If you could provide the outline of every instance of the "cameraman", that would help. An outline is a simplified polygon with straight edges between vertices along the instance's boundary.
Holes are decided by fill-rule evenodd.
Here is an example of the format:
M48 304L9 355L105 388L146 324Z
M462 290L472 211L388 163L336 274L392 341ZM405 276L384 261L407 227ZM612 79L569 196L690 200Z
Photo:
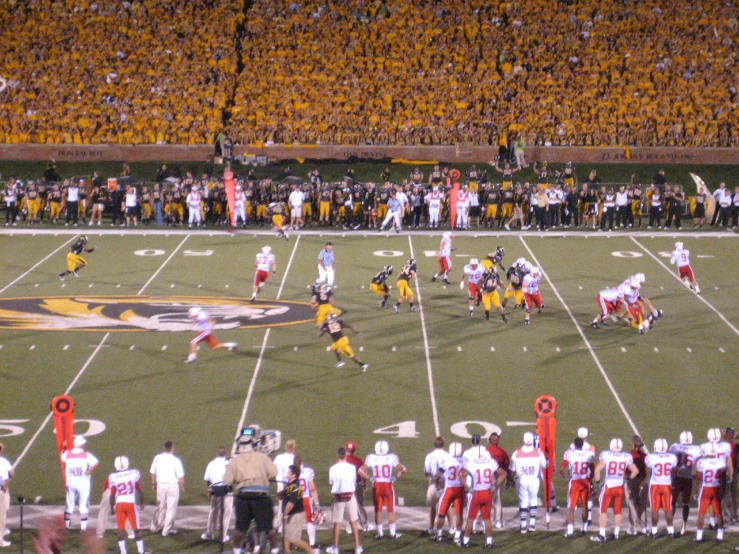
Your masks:
M206 533L201 536L202 540L225 542L229 540L227 532L230 523L233 505L233 496L227 493L227 488L223 484L223 479L229 460L226 456L226 448L221 446L217 451L217 457L208 464L204 476L208 489L208 497L210 501L210 510L208 518Z
M266 535L269 539L273 553L278 552L276 535L273 530L273 507L270 495L270 481L276 478L277 468L268 456L256 451L258 439L252 429L247 428L237 440L237 455L228 463L224 477L224 484L232 487L235 496L236 526L234 532L234 554L242 554L242 542L252 520L256 523L257 543L260 547L264 545Z

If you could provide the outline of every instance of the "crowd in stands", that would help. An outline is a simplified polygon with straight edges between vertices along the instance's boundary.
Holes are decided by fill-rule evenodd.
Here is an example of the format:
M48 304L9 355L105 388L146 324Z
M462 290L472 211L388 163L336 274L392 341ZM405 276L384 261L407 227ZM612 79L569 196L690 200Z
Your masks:
M459 142L494 145L523 138L526 144L674 146L739 146L739 81L735 60L739 35L735 5L717 0L570 0L501 1L349 0L331 3L284 0L205 0L191 1L37 0L7 3L0 10L0 89L0 142L211 144L223 125L237 143L405 144L455 144Z

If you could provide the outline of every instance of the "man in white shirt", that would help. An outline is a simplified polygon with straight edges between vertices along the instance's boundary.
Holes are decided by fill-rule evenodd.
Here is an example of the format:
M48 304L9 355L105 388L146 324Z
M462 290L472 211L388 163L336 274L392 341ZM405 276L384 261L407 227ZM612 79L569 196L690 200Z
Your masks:
M80 528L84 532L87 528L89 509L90 483L90 475L97 467L99 463L96 457L82 448L87 442L83 436L75 436L72 450L62 450L61 459L65 464L66 482L66 508L64 513L65 525L68 530L71 525L71 518L76 503L79 503L80 521Z
M548 463L544 455L539 449L534 447L534 435L527 431L523 437L523 446L515 451L511 458L510 469L516 476L519 501L520 530L522 534L535 530L540 479L543 470L547 467Z
M6 517L10 502L9 482L15 477L13 468L8 459L3 457L4 445L0 442L0 547L7 547L11 545L10 541L5 540L5 536L9 534L6 530Z
M181 460L174 455L174 445L172 441L165 441L164 446L164 452L155 456L150 469L153 489L157 497L157 503L151 526L151 531L156 532L161 528L163 536L178 534L174 524L180 493L185 493L184 480L184 469Z
M229 460L226 456L226 447L219 447L217 451L217 457L210 462L206 468L204 477L207 487L210 508L206 531L201 537L204 540L213 540L223 543L229 541L228 530L231 519L233 504L233 496L229 494L222 494L225 490L218 490L218 486L224 486L223 479ZM214 495L214 487L216 487Z
M78 212L80 195L78 182L72 181L67 189L66 202L67 213L66 214L65 226L69 226L71 220L74 226L78 226Z
M276 478L278 495L283 490L288 482L287 473L290 466L294 463L296 444L295 440L291 439L286 441L285 446L285 452L275 456L274 463L277 469L277 474ZM282 520L282 503L279 503L276 518L274 522L274 526L278 533L281 532Z
M304 196L298 185L293 185L293 189L289 196L288 201L290 208L290 224L293 229L295 229L303 226L303 208Z
M443 476L437 479L437 473L444 464L449 455L445 449L445 442L443 436L437 436L434 441L434 450L427 454L424 464L424 472L429 480L429 485L427 490L426 505L430 507L428 535L433 536L436 522L438 502L440 498L444 485Z
M362 554L364 550L360 544L357 522L358 514L355 493L357 474L364 479L369 479L369 475L362 468L358 471L354 466L346 461L346 449L342 447L337 450L338 459L329 471L329 482L331 486L332 497L333 545L326 549L327 554L339 554L340 550L338 546L341 524L344 518L345 512L350 521L355 547L355 554Z

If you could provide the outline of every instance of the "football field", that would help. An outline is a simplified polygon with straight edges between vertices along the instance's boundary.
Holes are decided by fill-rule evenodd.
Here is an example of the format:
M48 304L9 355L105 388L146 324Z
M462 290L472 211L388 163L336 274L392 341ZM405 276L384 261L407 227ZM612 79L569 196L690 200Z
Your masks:
M205 504L204 470L219 445L230 447L238 428L255 423L295 440L306 464L314 468L322 504L329 504L328 468L347 439L357 441L360 456L370 453L376 440L385 439L410 472L395 485L399 503L421 507L427 489L422 465L437 433L468 446L471 434L502 430L502 446L510 452L520 445L521 433L534 429L534 400L545 393L557 398L558 459L582 425L600 453L614 436L628 444L633 433L641 434L650 448L659 436L676 443L681 430L692 430L696 442L704 442L708 427L736 426L739 419L736 391L739 384L739 235L732 233L478 233L471 231L455 235L451 286L434 282L440 233L380 234L366 231L349 234L294 233L287 242L268 234L140 230L125 233L91 230L89 266L62 282L56 276L66 268L66 254L77 235L60 231L19 231L0 235L5 262L0 268L0 439L16 469L13 494L60 506L64 495L49 406L53 396L66 393L75 399L76 432L88 435L88 449L102 461L93 478L92 504L97 504L105 475L113 471L113 457L124 454L141 470L150 502L148 468L165 440L172 440L188 474L181 504ZM542 269L543 313L533 313L531 326L523 326L524 313L509 303L507 325L493 312L486 322L481 306L468 318L467 294L459 289L462 266L474 256L481 259L498 246L505 247L505 267L522 256ZM317 278L317 255L329 239L336 255L335 303L361 334L348 333L353 349L370 368L363 374L352 361L337 369L327 336L319 338L309 305L311 284ZM640 271L647 276L642 292L665 314L644 336L620 322L593 331L589 325L598 310L594 295ZM371 278L387 263L395 266L390 297L395 302L397 269L411 256L418 260L417 314L403 304L399 314L378 307L380 297L368 291ZM196 363L183 364L193 332L186 316L191 306L203 306L217 319L217 339L239 343L236 351L200 349ZM278 267L255 303L250 304L254 258L264 244L273 247ZM668 259L676 240L683 240L702 290L698 296L681 283ZM511 551L589 550L543 536L506 538ZM451 549L406 539L402 545L368 544L367 552L439 552ZM686 539L659 551L694 551ZM563 499L567 482L556 477L557 497ZM515 506L515 493L506 491L503 505ZM158 551L186 551L163 542ZM623 540L613 551L630 550ZM647 549L651 542L631 542Z

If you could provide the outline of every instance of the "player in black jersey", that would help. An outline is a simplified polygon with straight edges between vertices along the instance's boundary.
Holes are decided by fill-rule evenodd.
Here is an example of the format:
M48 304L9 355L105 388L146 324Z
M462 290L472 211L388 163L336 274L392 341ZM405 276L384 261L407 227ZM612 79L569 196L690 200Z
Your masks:
M389 297L389 287L386 282L388 278L392 273L393 269L393 265L383 266L383 269L374 276L370 285L370 290L374 293L382 296L382 299L379 305L380 308L386 308Z
M67 256L67 262L68 270L59 274L57 278L61 281L64 281L67 275L72 274L76 277L78 277L77 272L88 264L81 256L82 252L90 253L94 251L94 247L88 248L87 249L88 237L84 235L79 237L77 241L70 247L70 251Z
M393 307L395 314L399 313L399 309L402 302L407 299L410 307L410 311L415 312L419 310L414 305L414 296L409 284L412 280L415 284L416 280L416 274L417 268L415 259L411 258L402 268L398 277L397 287L399 296L398 300Z
M337 360L336 367L339 368L345 365L344 361L341 358L341 353L348 357L360 366L362 372L367 371L368 365L361 361L354 353L349 343L349 339L343 333L344 328L352 330L356 335L362 334L355 328L349 324L338 319L336 314L329 314L319 331L319 338L328 332L333 340L331 350L335 353Z
M495 306L503 321L507 323L508 319L504 312L497 289L503 287L495 266L492 266L484 272L480 284L482 295L482 300L485 312L485 319L489 320L491 305Z

